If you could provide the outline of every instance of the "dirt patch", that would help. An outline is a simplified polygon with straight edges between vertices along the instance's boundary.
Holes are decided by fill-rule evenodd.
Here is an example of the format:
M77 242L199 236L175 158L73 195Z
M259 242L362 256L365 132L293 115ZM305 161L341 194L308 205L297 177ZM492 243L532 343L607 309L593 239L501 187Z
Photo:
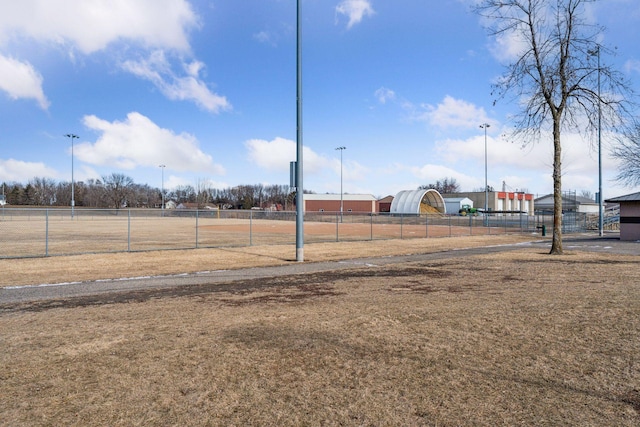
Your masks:
M333 296L337 296L341 294L335 290L333 286L316 284L314 285L300 285L292 287L289 286L276 288L269 288L260 293L256 292L246 291L234 293L233 297L219 299L224 304L234 306L238 306L250 304L281 303L296 303L305 301L314 298Z
M625 393L621 397L621 401L629 405L640 415L640 390L633 389Z
M340 295L332 288L332 283L347 279L380 278L378 279L419 276L423 280L434 277L441 278L449 276L452 272L425 267L394 268L381 268L345 270L267 278L257 280L238 280L228 283L200 284L166 288L156 288L125 292L117 292L64 299L56 299L23 303L8 303L0 304L0 312L23 311L42 311L55 308L71 308L136 302L140 303L159 298L171 298L195 296L214 293L218 294L225 293L232 294L234 298L221 299L230 304L246 304L252 302L290 302L317 296Z

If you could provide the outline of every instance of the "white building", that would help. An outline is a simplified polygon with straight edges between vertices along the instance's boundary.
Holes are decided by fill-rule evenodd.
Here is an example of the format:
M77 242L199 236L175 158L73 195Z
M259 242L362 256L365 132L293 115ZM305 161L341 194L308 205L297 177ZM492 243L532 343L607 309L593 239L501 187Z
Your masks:
M462 207L465 205L467 205L472 208L474 204L472 200L466 197L460 197L456 198L444 198L445 205L446 209L446 214L453 215L457 215Z

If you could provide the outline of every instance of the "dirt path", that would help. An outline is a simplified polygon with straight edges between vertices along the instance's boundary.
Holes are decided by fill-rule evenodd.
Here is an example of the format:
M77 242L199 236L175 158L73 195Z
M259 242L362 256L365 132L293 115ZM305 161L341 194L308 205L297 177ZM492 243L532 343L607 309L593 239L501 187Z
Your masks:
M191 274L131 278L55 284L15 286L0 288L0 310L10 310L15 304L34 303L33 307L95 305L101 300L143 300L155 297L189 295L209 292L245 289L257 289L271 285L269 280L287 276L305 275L303 280L310 280L309 275L321 275L326 276L325 280L331 280L331 276L342 277L362 274L353 270L375 270L372 274L380 274L380 268L388 265L424 261L430 261L509 251L533 245L533 243L514 244L443 251L434 253L362 258L310 263L291 263L286 265L200 272ZM86 302L72 301L67 304L63 300L90 297Z
M229 290L229 285L235 289L246 288L260 288L271 279L287 276L321 274L346 276L352 274L354 270L370 269L377 270L387 265L408 263L420 261L431 261L510 251L534 247L544 251L549 245L548 240L533 240L471 247L472 248L453 248L447 247L427 253L421 253L353 258L341 257L325 261L300 263L290 262L273 265L231 269L221 269L175 274L142 276L43 284L14 285L0 288L0 310L10 310L26 304L33 303L31 307L66 306L65 300L88 297L87 301L71 301L71 305L90 305L97 304L102 300L136 300L164 296L196 294L206 292ZM576 236L565 240L565 247L570 250L609 252L630 255L640 255L640 245L634 242L622 242L617 239L605 238L595 238L591 236Z

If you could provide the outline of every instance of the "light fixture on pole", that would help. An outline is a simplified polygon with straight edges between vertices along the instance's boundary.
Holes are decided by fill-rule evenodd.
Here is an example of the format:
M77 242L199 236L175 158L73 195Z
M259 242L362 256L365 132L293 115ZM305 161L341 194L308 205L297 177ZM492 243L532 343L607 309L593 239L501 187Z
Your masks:
M74 196L74 145L73 140L80 137L74 134L65 134L64 136L71 139L71 217L74 218L75 197Z
M598 196L599 218L598 224L599 236L603 237L603 205L602 182L602 161L601 138L601 123L602 119L601 98L601 74L600 51L600 45L597 45L596 49L588 52L590 55L597 56L597 86L598 108L598 186Z
M164 190L164 167L165 169L166 165L162 164L158 166L161 168L162 172L161 191L161 208L162 216L164 216L165 201Z
M487 129L491 126L487 123L483 123L480 128L484 129L485 154L485 201L484 208L485 226L488 222L488 218L487 216L488 212L488 175L487 168L488 170L487 153Z
M343 151L347 148L344 146L340 146L335 149L340 151L340 222L344 221L343 220Z

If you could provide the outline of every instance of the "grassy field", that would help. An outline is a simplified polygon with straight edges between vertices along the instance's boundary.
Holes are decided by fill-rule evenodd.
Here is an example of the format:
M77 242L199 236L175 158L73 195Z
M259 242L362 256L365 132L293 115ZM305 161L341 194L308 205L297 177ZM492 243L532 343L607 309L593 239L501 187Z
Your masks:
M122 211L77 210L73 220L68 212L59 210L19 209L0 215L0 259L5 258L68 255L88 253L126 252L262 245L295 244L296 236L295 218L286 213L272 213L277 219L260 219L247 217L253 212L224 211L224 215L245 214L246 218L218 217L212 212L202 212L197 216L144 216L150 212L143 210ZM304 230L305 241L309 243L463 236L493 235L511 233L520 233L533 225L533 220L525 216L520 224L518 217L507 227L494 223L492 227L484 227L481 217L470 218L432 215L428 218L412 216L405 217L357 215L344 215L344 222L340 222L337 215L315 216L305 221Z
M594 425L637 426L640 422L640 268L637 256L572 251L553 257L527 245L511 252L320 273L211 285L204 284L180 291L166 289L44 303L0 306L0 426L57 425L285 425L404 425L408 426L485 425ZM50 270L49 283L69 275L99 277L108 270L124 277L153 267L171 259L185 271L205 270L218 263L234 268L251 264L270 265L292 262L294 256L281 247L254 247L237 250L201 250L109 255L93 262L89 255L28 260L2 260L0 269L17 262L10 275L31 263L35 276ZM425 253L518 241L523 237L491 236L470 238L393 240L379 244L372 242L309 245L305 249L310 261L392 253Z

